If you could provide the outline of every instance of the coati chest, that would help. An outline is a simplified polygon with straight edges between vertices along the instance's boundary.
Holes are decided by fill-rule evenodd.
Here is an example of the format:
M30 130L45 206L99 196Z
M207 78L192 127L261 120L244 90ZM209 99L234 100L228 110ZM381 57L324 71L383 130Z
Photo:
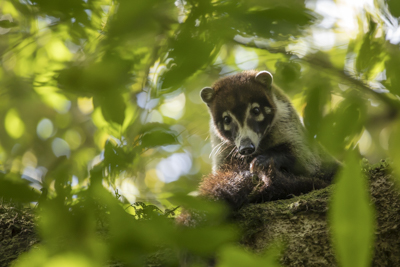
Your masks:
M304 128L297 114L286 95L278 88L272 85L273 78L270 72L264 71L246 71L220 79L211 87L204 87L201 92L201 98L207 104L211 116L210 131L212 144L213 170L217 171L229 165L234 165L248 167L247 163L256 158L266 164L271 161L280 168L296 174L315 174L321 167L322 162L321 153L317 146L310 145L306 140Z

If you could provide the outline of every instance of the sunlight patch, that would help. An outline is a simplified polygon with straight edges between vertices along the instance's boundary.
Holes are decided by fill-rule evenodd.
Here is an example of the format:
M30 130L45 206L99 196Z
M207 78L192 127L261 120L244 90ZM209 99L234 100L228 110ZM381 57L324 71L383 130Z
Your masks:
M10 137L14 139L16 139L22 136L25 131L25 125L21 119L20 118L18 112L14 109L10 109L7 113L5 117L5 121L4 122L5 128Z
M156 169L158 177L164 182L167 183L175 181L181 176L187 174L190 170L192 166L192 161L190 157L185 153L175 153L169 157L160 161Z
M62 156L66 156L68 159L70 155L70 148L67 142L64 140L60 138L55 138L52 143L52 149L54 154L58 157Z
M42 119L38 124L36 130L37 134L40 139L45 140L52 136L54 129L53 123L48 119L46 118L44 119Z

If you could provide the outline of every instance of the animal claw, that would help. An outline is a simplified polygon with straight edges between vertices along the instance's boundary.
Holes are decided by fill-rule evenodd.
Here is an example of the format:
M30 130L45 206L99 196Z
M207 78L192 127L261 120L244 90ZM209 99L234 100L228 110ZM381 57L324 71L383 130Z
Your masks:
M249 170L250 172L251 173L253 174L257 171L255 170L258 165L257 162L257 158L255 158L251 161L250 166Z

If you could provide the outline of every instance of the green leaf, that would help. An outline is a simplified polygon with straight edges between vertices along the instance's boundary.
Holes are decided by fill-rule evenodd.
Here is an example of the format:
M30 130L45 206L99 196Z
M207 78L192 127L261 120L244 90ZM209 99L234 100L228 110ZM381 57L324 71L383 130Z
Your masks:
M207 256L212 256L219 247L226 243L236 241L238 237L237 229L229 226L209 226L205 227L190 228L188 227L180 229L179 236L177 236L177 244L181 247L186 248L192 252L200 255Z
M331 92L331 87L329 81L325 79L315 79L307 91L306 103L307 104L304 110L304 124L308 132L310 140L314 138L320 133L322 124L322 120L324 119L324 111L326 107L330 102Z
M310 10L304 8L298 5L294 5L293 7L279 6L272 6L266 9L258 10L251 10L244 13L241 9L232 14L233 24L234 28L236 26L239 31L248 34L253 34L260 37L267 38L272 38L276 40L285 40L292 36L300 34L301 27L311 23L316 19Z
M143 125L140 129L140 133L143 134L144 134L151 131L170 131L170 129L171 125L163 123L153 122L149 123L147 123Z
M16 262L11 266L18 267L23 267L27 266L34 267L62 267L66 266L83 267L87 267L100 266L97 264L103 264L105 263L94 260L80 252L69 252L57 254L55 255L50 253L44 245L39 245L36 250L31 250L26 253L21 255Z
M112 95L120 94L123 91L127 84L131 83L132 76L130 72L130 68L133 62L122 59L115 53L110 52L103 56L102 60L98 62L92 62L88 59L84 66L82 63L76 64L72 64L59 72L57 79L59 87L64 90L78 95L87 96L100 95L104 98L113 97Z
M400 1L396 0L386 0L387 3L390 11L392 15L396 17L400 17Z
M168 130L158 129L160 130L154 130L147 132L142 135L140 139L141 141L141 146L144 148L149 148L158 146L162 146L175 144L179 143L176 137L176 133L174 131Z
M18 26L18 24L14 22L7 20L1 20L0 23L0 27L3 28L10 28Z
M365 267L370 266L372 258L374 240L375 218L374 209L370 200L366 177L361 172L361 168L359 158L354 151L349 151L346 159L344 168L339 174L337 178L336 185L330 206L329 215L329 220L332 230L331 232L335 251L339 265L345 267Z
M24 202L22 203L37 201L39 198L40 194L31 187L29 186L27 181L19 177L16 179L10 179L9 175L0 172L0 196L9 199L19 202Z
M257 266L261 266L276 267L281 266L279 263L279 257L282 250L282 246L275 247L271 248L266 251L265 255L257 255L253 253L247 251L239 247L235 246L225 246L222 250L219 256L219 262L217 267L240 267Z
M133 161L133 160L136 155L136 153L131 153L127 151L126 152L126 147L122 146L119 146L111 141L112 140L107 140L105 144L104 151L104 165L107 166L108 170L112 173L116 173L118 171L122 171L126 169Z
M362 131L366 116L366 109L365 104L358 94L353 91L350 91L346 98L342 101L334 111L326 115L321 122L320 130L320 134L317 135L317 140L319 140L327 150L335 156L340 157L344 152L348 148L356 143Z
M215 56L219 49L219 44L220 40L212 30L211 26L207 24L205 20L201 20L202 30L201 32L194 24L190 26L189 22L185 23L177 36L171 40L171 47L173 47L168 54L168 59L169 63L172 67L166 72L163 75L161 79L162 83L162 89L157 93L161 94L174 91L179 88L185 80L203 67L210 63Z
M276 77L279 77L279 81L281 81L284 83L290 83L295 81L298 80L301 74L301 68L300 64L297 63L292 61L288 62L281 61L277 61L275 65L276 69Z
M398 67L400 63L400 53L397 45L393 45L387 44L388 48L389 56L389 58L385 63L387 80L383 84L389 89L391 93L398 95L400 95L400 75L398 75Z
M362 73L366 77L364 78L369 79L375 77L378 73L382 71L384 67L383 61L386 56L385 43L384 37L375 38L377 30L377 24L370 18L369 25L369 31L364 35L362 44L356 59L356 67L357 71Z
M125 119L125 113L126 105L123 96L116 92L111 92L109 93L103 94L95 96L93 100L95 105L96 106L100 106L104 119L110 122L114 122L120 125L122 125Z

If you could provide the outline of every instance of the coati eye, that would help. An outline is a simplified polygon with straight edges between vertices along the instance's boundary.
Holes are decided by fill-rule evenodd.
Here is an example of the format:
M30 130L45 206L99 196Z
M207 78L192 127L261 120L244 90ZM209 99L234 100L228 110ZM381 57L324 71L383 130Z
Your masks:
M251 112L255 115L259 115L260 114L260 110L259 107L254 107L256 108L253 108Z
M225 116L223 119L225 124L230 124L231 122L231 117L229 116Z

